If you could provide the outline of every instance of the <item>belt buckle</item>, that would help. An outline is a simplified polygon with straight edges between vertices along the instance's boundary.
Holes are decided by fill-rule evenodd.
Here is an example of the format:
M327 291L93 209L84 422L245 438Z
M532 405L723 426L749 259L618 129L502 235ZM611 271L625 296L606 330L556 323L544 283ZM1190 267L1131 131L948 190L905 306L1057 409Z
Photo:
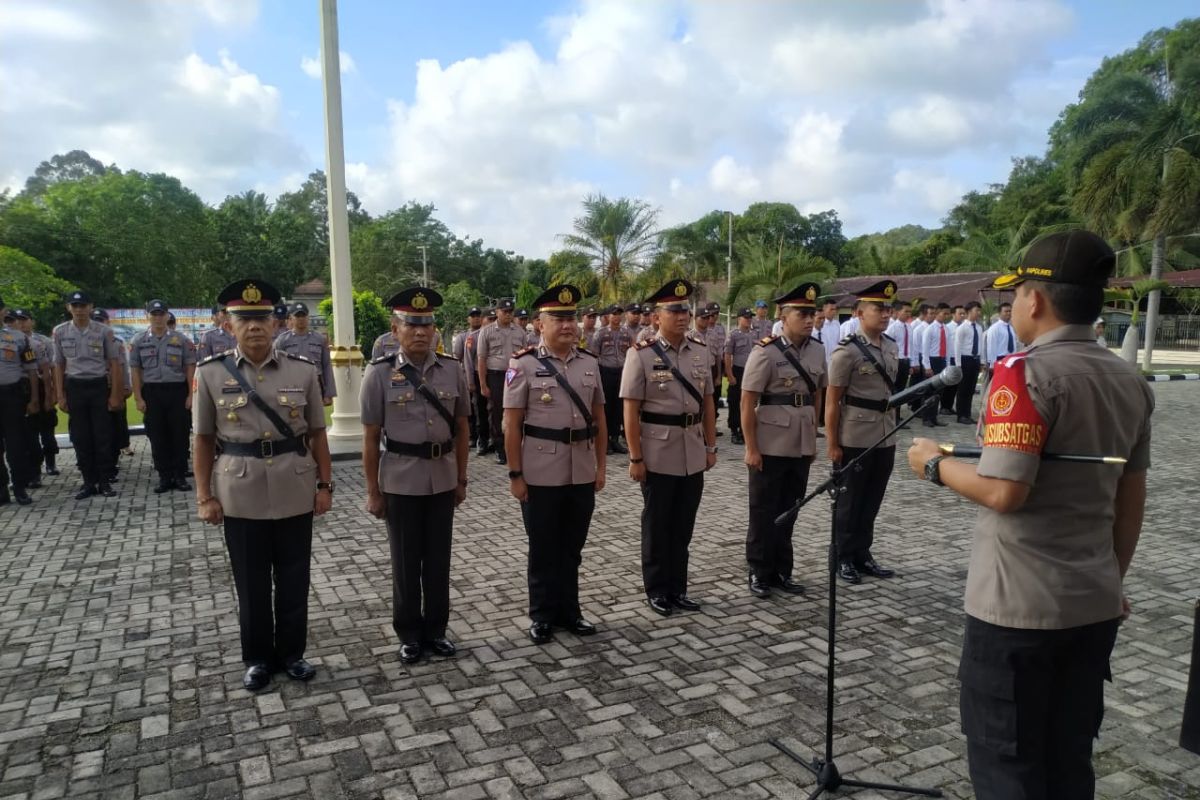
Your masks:
M804 407L804 398L805 396L799 393L793 393L793 407Z
M574 436L575 430L572 428L567 428L566 431L567 439L566 443L569 445L573 445L575 441Z
M697 414L693 413L684 413L683 415L684 427L690 427L698 423Z
M435 460L441 458L442 454L442 443L438 442L435 442L430 444L430 457Z
M274 442L270 440L259 440L260 452L260 457L269 459L274 457Z

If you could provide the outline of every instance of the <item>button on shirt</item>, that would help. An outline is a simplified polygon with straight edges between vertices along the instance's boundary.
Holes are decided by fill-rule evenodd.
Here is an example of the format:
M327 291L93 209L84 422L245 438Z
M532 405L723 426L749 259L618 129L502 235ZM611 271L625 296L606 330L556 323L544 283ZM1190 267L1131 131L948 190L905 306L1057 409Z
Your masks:
M621 398L642 401L641 411L672 415L688 413L697 415L697 424L686 427L654 424L643 421L641 425L641 444L647 470L655 473L683 476L702 472L707 464L701 417L702 408L674 376L665 362L648 345L628 349L619 392ZM705 346L685 336L678 349L673 349L661 335L657 340L669 360L703 397L713 393L709 355Z
M37 356L27 335L23 332L11 327L0 328L0 386L10 386L16 384L24 377L37 372Z
M55 364L64 366L66 378L91 379L108 377L109 361L120 358L119 348L111 328L99 322L92 320L82 329L72 321L63 322L55 328L52 335L55 346Z
M600 366L605 368L620 369L625 364L626 353L634 343L627 327L623 326L614 330L610 327L598 330L593 343L593 349L598 357Z
M187 366L197 363L196 352L180 334L166 331L160 336L156 336L152 331L148 330L137 333L130 342L130 367L141 370L143 383L178 383L187 381Z
M731 332L727 340L725 348L725 355L730 356L734 367L745 367L757 340L754 336L752 330L743 331L739 328Z
M328 339L322 334L311 330L301 335L288 329L274 341L274 348L278 351L302 356L317 365L321 376L322 392L325 397L335 397L337 393L332 367Z
M815 406L805 405L759 405L756 409L759 450L765 455L788 457L814 456L816 451L816 427ZM762 394L811 395L807 383L775 343L755 345L748 361L741 385L743 390ZM819 343L808 337L798 346L789 342L784 336L779 340L802 367L819 392L827 383L824 349Z
M506 371L511 356L525 347L525 331L514 323L502 327L498 322L485 327L478 340L478 356L485 359L487 371Z
M877 368L863 354L859 347L852 342L838 346L829 365L828 385L845 387L845 395L867 400L887 400L890 396L898 368L898 357L895 343L883 336L878 347L864 337L858 334L857 338L873 356L875 362L885 369L891 382L883 380ZM840 416L839 444L848 447L869 447L893 427L895 419L891 410L885 412L849 405L843 401ZM894 446L896 439L892 436L880 446Z

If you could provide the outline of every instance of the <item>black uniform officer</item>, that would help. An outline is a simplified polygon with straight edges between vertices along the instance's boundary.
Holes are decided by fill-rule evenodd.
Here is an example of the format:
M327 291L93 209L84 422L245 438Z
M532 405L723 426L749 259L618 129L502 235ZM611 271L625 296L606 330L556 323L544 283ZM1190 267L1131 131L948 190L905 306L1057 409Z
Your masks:
M136 406L144 415L145 432L150 442L153 462L160 479L154 491L159 494L175 489L187 491L191 488L185 480L189 447L191 392L196 362L196 352L181 334L168 332L166 324L167 306L163 300L153 299L146 306L150 319L150 328L133 336L130 347L130 362L133 390Z
M116 482L119 469L119 456L123 453L132 455L126 402L132 394L132 380L126 344L123 338L114 334L114 340L117 346L121 388L121 402L118 408L108 411L112 426L111 449L109 459L110 468L109 483ZM109 325L109 315L105 309L93 309L92 319L105 325Z
M28 415L30 450L32 462L32 478L28 488L41 488L40 474L44 463L46 475L59 475L55 462L59 449L55 435L58 419L55 407L53 367L54 361L54 345L50 338L36 331L31 313L24 309L13 309L17 327L29 337L38 365L38 411Z
M13 497L23 506L33 502L27 492L30 483L34 481L33 464L30 458L30 428L26 420L27 415L38 410L37 402L38 386L36 354L26 334L15 327L16 318L10 312L2 313L4 325L0 330L0 446L9 468L9 475L0 474L0 504L9 502L8 484L11 477ZM4 312L4 305L0 300L0 312Z
M737 326L729 334L725 343L723 363L725 376L728 382L729 424L733 444L744 444L745 440L742 432L741 409L742 379L747 361L756 341L751 323L754 313L748 308L744 308L737 314Z

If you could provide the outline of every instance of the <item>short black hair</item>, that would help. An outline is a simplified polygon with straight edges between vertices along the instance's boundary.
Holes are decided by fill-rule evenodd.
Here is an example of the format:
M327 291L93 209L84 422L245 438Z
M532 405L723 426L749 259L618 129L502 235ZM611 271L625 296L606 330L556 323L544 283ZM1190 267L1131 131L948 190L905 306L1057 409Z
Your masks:
M982 306L980 302L976 301L970 301L963 307L965 311L969 312L971 310L975 308L981 308Z
M905 307L911 306L911 302L907 301L898 300L893 303L893 309L897 311L901 310Z
M832 298L826 298L823 302L821 307L823 309L828 306L832 305L836 307L838 305L836 300Z
M998 310L1001 311L1007 308L1012 309L1012 303L1007 301L999 303Z
M929 303L921 303L918 308L918 314L923 315L927 313L932 307Z
M1099 286L1084 286L1062 283L1038 281L1029 281L1033 287L1047 298L1057 317L1065 324L1093 324L1102 311L1104 296L1104 288Z
M961 304L955 304L952 308L956 311L960 309L966 310L965 306Z
M948 303L942 302L937 304L936 309L938 311L946 310L950 310L952 308Z

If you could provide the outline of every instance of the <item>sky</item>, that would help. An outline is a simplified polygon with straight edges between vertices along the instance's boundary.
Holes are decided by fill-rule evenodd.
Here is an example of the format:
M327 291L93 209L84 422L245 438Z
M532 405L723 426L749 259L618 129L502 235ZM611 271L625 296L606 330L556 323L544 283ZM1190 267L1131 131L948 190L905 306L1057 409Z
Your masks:
M923 2L872 0L556 0L489 1L341 0L338 7L347 184L375 216L409 201L431 203L453 232L535 258L557 250L587 194L636 197L659 209L662 226L688 222L715 208L742 211L753 201L788 201L805 213L836 209L849 236L911 223L934 227L964 192L1006 180L1012 157L1044 153L1048 128L1103 58L1135 45L1144 33L1198 13L1193 0L927 0ZM311 0L4 0L0 5L0 186L18 190L41 160L77 148L122 168L173 174L211 204L252 188L274 198L325 165L318 2Z

